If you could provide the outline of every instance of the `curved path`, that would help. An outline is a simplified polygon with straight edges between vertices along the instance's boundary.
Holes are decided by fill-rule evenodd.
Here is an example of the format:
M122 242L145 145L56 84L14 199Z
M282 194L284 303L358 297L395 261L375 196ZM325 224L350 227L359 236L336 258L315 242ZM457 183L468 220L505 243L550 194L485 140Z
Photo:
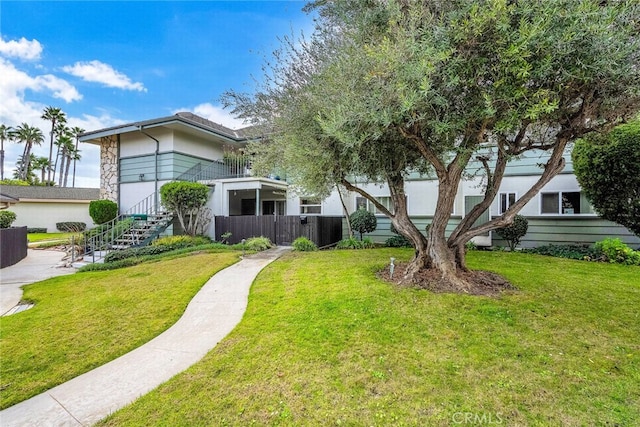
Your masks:
M283 254L289 248L277 248L249 256L214 275L207 282L189 304L183 316L169 329L146 344L104 365L0 412L0 424L4 426L89 426L133 401L197 362L231 331L241 320L247 305L249 290L257 274L267 265Z
M60 251L52 250L28 249L28 256L12 266L6 267L0 270L0 316L6 314L20 302L23 293L22 286L57 276L75 273L77 269L71 268L57 267L66 253Z

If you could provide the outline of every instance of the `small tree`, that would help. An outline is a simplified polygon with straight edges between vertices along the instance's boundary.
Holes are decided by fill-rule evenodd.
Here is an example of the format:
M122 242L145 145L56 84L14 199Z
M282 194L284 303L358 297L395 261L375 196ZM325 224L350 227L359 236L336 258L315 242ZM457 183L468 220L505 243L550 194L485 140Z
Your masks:
M625 226L635 234L640 237L640 121L627 124L617 127L607 135L599 135L588 137L577 142L572 153L575 174L586 196L601 217Z
M90 202L89 207L89 214L93 220L95 224L99 225L110 221L116 218L118 214L118 207L116 203L110 200L95 200Z
M161 200L164 207L176 214L181 225L186 234L193 236L199 233L203 233L206 226L211 219L210 211L204 207L208 199L209 193L208 187L203 184L191 182L181 182L177 181L165 184L161 187L160 192Z
M361 242L363 239L363 234L371 232L375 230L377 226L377 220L374 214L363 208L361 208L356 211L350 215L350 220L353 230L359 232Z
M520 215L516 215L511 225L502 228L496 229L496 233L502 238L508 242L510 250L514 251L516 247L520 242L521 238L527 233L528 227L528 221L525 217Z
M6 210L1 210L0 213L0 228L9 228L11 225L16 219L16 215L14 212Z

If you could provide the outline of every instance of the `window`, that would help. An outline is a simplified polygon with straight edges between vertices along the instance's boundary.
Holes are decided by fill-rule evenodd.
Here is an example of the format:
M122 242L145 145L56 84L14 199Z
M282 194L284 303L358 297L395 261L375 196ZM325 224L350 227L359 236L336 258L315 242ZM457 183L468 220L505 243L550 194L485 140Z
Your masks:
M314 198L304 198L300 200L300 214L307 215L321 215L321 200Z
M558 214L562 215L585 214L593 213L594 212L586 197L580 192L555 192L551 193L541 193L541 214Z
M372 202L367 199L363 197L356 197L356 209L364 208L373 213L379 215L384 214L379 210L376 207ZM394 210L393 203L390 196L382 196L374 198L388 210L392 213Z
M502 214L506 212L509 208L512 205L516 202L517 198L516 193L500 193L500 204L499 213Z

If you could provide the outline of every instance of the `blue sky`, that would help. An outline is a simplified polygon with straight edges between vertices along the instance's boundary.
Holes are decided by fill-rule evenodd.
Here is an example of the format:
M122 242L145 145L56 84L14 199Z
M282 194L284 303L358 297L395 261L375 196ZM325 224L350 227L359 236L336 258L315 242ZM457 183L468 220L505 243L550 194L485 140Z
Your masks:
M253 77L260 77L264 57L279 46L279 37L302 32L310 36L314 21L301 10L305 3L298 1L16 1L1 0L0 5L0 123L14 127L24 122L41 128L48 141L49 125L39 118L46 106L60 107L67 115L69 125L93 130L129 122L166 116L181 111L190 111L235 129L242 125L219 106L219 96L228 89L251 92L253 88ZM83 159L78 166L76 186L99 187L98 148L84 143L81 147ZM16 144L5 144L5 176L12 174L13 165L22 149ZM36 155L48 155L48 142L34 150Z

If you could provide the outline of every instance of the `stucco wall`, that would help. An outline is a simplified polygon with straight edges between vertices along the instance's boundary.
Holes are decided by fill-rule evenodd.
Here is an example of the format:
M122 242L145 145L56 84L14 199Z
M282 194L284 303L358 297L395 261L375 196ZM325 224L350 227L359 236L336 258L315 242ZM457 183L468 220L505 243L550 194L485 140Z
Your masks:
M89 215L89 202L66 202L62 201L50 202L28 202L24 201L12 206L8 210L13 211L17 216L16 221L11 225L16 226L26 226L30 228L46 228L48 232L57 232L56 223L70 221L84 222L88 228L93 228L93 221Z

